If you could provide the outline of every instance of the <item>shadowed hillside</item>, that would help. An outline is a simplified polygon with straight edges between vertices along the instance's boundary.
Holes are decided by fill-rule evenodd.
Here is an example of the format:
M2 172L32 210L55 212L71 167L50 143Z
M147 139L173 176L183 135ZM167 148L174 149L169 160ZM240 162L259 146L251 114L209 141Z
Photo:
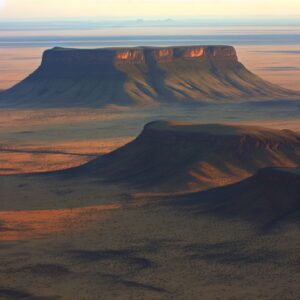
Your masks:
M67 173L86 174L92 177L96 176L104 178L109 182L123 183L151 191L180 191L196 189L202 189L229 184L250 176L260 168L269 167L291 167L300 166L300 135L288 130L275 130L252 126L245 126L210 124L196 125L188 123L182 123L163 121L158 121L147 124L141 134L132 142L81 167L67 171Z
M96 49L92 50L56 48L44 52L41 66L27 78L12 88L0 94L0 106L17 107L70 107L74 106L101 107L111 105L153 105L173 103L234 102L254 100L285 99L289 98L300 97L297 93L280 87L263 80L249 71L238 61L235 49L229 46L196 46L192 47L176 47L154 48L149 47Z
M83 165L59 171L51 172L5 176L0 176L0 189L2 198L1 207L8 210L12 207L20 207L28 209L29 205L37 209L48 208L52 206L58 207L95 205L113 198L117 201L124 198L127 202L133 196L155 193L182 193L205 190L238 182L251 176L259 169L267 167L300 167L300 135L292 131L286 130L274 130L262 127L237 125L207 124L198 125L189 123L181 123L169 121L156 121L146 125L140 135L133 141L114 151L94 159ZM41 200L41 195L48 201Z
M163 201L155 201L150 204L116 208L116 205L62 209L23 211L18 209L10 212L0 211L1 264L0 281L2 285L0 292L0 299L80 299L92 300L96 299L147 300L161 299L168 300L202 299L206 300L219 299L268 300L297 299L300 291L299 282L299 263L300 259L299 246L299 197L300 175L274 170L263 170L253 177L237 184L204 192L177 197L173 196ZM65 199L58 197L62 194L59 190L48 199L65 204ZM43 203L47 199L42 188L38 201ZM97 186L98 193L93 196L99 200L103 197L103 191ZM32 201L32 197L25 198L23 194L20 201L27 202ZM86 194L82 194L82 202L86 204ZM81 185L83 181L78 181L77 186Z
M300 168L268 168L259 170L254 176L235 184L185 196L180 197L177 199L172 199L172 205L177 205L181 208L185 208L196 214L201 214L209 212L224 218L241 218L250 222L254 222L258 225L263 225L263 229L268 230L278 223L283 223L288 221L299 220L300 206Z

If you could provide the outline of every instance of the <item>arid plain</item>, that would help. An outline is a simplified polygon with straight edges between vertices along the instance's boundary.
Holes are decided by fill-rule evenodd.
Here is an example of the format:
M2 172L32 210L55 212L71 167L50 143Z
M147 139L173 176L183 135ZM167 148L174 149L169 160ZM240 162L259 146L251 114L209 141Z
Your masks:
M208 34L216 44L223 44L223 38L235 39L239 62L232 46L178 47L158 49L150 47L126 50L107 49L119 58L132 59L129 63L111 64L103 75L96 66L80 61L76 71L72 59L80 57L82 50L71 59L67 55L57 63L57 56L69 52L63 48L49 50L51 60L9 95L17 103L10 106L0 96L0 300L103 299L299 299L300 261L299 218L300 196L300 102L294 94L299 85L299 46L293 39L288 44L290 33L297 33L297 28L276 29L277 35L269 34L273 27L237 28L186 28L194 44L194 35L201 39ZM146 28L100 29L98 41L95 30L47 32L41 39L40 32L29 32L24 41L19 32L3 32L0 50L0 89L8 89L31 73L40 64L42 52L48 48L49 39L59 43L61 37L90 49L94 43L104 43L111 33L119 47L138 41L122 38L122 34L145 32ZM185 31L177 27L179 36L168 36L168 45L174 39L182 46L185 42ZM116 94L141 105L120 106ZM199 98L219 101L193 103ZM163 29L164 34L174 33L174 28ZM70 106L75 97L81 107ZM270 41L261 42L262 31ZM147 41L152 38L150 32L141 41ZM120 70L127 75L114 77ZM106 105L98 105L106 97ZM155 46L163 41L152 40ZM91 40L81 44L86 36ZM245 41L243 37L254 30ZM81 105L87 101L94 105ZM215 59L221 52L221 60Z
M213 123L228 123L239 128L243 124L265 126L273 130L287 129L300 132L298 119L299 105L292 103L290 108L285 107L284 115L290 114L288 118L282 118L282 106L278 103L271 108L259 105L252 107L251 114L242 112L250 110L238 105L225 105L221 108L209 105L196 109L169 108L156 110L67 110L7 110L1 112L1 171L3 175L12 174L0 178L1 190L0 234L1 278L0 299L222 299L297 299L299 292L299 217L297 207L299 203L299 177L295 168L295 176L286 185L282 179L266 184L263 176L260 184L242 183L243 188L233 187L238 192L212 190L196 194L195 185L183 195L162 189L162 193L151 187L131 185L136 180L125 182L115 180L103 181L100 166L96 177L57 173L29 175L21 174L65 169L84 164L133 140L141 133L144 125L154 119L174 119L204 123L209 119ZM249 177L250 173L238 172L241 176L216 185L233 183ZM206 169L208 182L217 176L225 177L215 170ZM258 208L264 201L266 206L262 216L253 219ZM269 210L274 204L267 204L276 198L278 205L273 216ZM266 115L266 110L279 119L259 117ZM160 181L167 181L171 174L166 173ZM167 187L176 185L176 178L170 183ZM258 207L249 204L259 200ZM292 167L285 156L286 166ZM280 215L287 208L286 216ZM222 200L218 193L227 198ZM222 202L218 208L218 198ZM236 114L241 119L235 120Z

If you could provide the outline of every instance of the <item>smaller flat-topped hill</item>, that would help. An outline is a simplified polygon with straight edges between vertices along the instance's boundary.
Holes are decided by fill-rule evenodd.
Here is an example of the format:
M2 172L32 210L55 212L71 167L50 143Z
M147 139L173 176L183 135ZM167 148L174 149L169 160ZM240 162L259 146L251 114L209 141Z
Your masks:
M153 191L176 191L180 192L190 190L205 189L216 186L224 185L244 179L255 173L258 169L268 167L300 167L300 134L287 130L274 130L262 127L218 124L193 124L170 121L157 121L146 124L140 135L130 143L81 167L68 171L103 178L107 181L126 184L130 186Z

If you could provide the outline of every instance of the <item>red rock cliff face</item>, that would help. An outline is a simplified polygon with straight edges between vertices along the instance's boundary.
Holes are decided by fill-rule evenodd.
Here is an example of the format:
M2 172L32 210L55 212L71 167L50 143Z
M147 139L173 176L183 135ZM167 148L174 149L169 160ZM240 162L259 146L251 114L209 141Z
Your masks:
M159 62L168 61L172 61L172 60L174 56L174 52L172 48L164 48L166 49L162 49L154 50L154 54L155 60Z
M42 65L49 67L68 66L72 65L83 66L83 65L97 67L95 66L112 65L113 63L120 64L146 64L150 62L162 63L167 62L171 62L179 60L189 60L193 59L198 60L208 59L215 60L220 59L237 61L237 55L235 49L230 46L189 46L187 47L172 47L154 48L150 47L120 48L109 48L89 50L56 48L45 51L43 56Z
M115 61L118 62L137 63L145 63L145 59L144 52L142 49L126 49L122 50L118 50L115 55Z
M115 63L125 63L136 64L147 63L147 57L159 63L175 61L181 59L231 59L237 62L237 56L236 52L234 48L229 46L191 46L187 47L177 47L155 48L146 47L140 48L129 48L120 50L116 50L115 57Z
M185 51L183 56L186 58L197 58L205 56L205 51L204 47L197 47L193 48L190 48L186 50Z

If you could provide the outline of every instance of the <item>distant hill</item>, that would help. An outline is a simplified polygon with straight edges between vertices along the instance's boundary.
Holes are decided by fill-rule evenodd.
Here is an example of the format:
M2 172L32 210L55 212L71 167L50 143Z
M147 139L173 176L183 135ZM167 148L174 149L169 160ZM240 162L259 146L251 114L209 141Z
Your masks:
M208 212L222 218L242 218L247 221L252 222L259 226L263 225L263 229L267 230L280 223L284 223L290 221L300 221L300 168L267 168L260 170L253 176L241 182L203 192L186 195L171 199L171 205L177 205L182 209L186 209L195 214L199 214L204 212Z
M112 105L130 106L135 105L139 106L175 103L239 102L244 101L300 98L299 93L285 89L270 83L258 77L245 68L238 60L235 48L228 46L190 46L188 47L171 47L155 48L151 47L90 49L75 49L55 48L44 52L41 66L24 80L13 87L0 93L0 106L19 107L101 107Z
M300 167L300 134L287 130L275 130L252 126L242 126L215 124L208 124L198 125L168 121L158 121L147 124L141 134L132 142L110 153L77 168L66 171L70 174L78 174L101 178L108 182L122 183L132 187L141 188L148 191L161 192L180 192L192 190L202 190L239 181L252 175L259 169L267 167Z

